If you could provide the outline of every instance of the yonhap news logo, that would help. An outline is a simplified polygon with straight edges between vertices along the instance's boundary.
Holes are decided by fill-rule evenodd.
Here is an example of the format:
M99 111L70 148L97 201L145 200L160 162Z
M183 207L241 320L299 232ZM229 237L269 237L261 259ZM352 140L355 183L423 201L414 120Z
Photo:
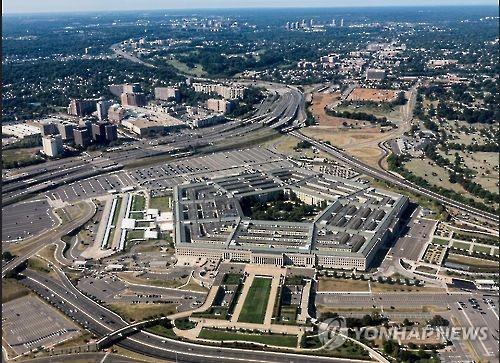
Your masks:
M346 318L338 316L318 322L318 338L322 344L322 349L333 350L340 347L349 339L353 339L359 341L392 340L402 342L414 342L419 341L423 344L430 340L441 343L463 341L483 341L488 339L489 327L459 326L412 326L408 327L396 326L377 326L355 327L347 327Z
M333 318L329 318L323 321L318 324L318 337L323 346L324 349L333 350L343 345L347 339L347 333L346 320L343 316L338 316Z

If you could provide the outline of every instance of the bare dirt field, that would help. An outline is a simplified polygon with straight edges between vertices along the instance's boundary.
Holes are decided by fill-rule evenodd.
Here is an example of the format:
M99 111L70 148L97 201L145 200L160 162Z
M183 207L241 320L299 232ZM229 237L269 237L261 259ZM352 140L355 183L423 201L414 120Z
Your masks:
M334 93L312 93L312 105L310 106L310 110L315 117L318 122L320 126L339 127L343 127L343 123L345 122L349 125L356 123L351 119L336 117L327 115L324 108L339 101L340 95L337 91ZM369 123L360 121L355 122L361 125L366 125Z
M390 102L394 100L397 96L397 91L391 90L378 89L366 88L355 88L349 95L347 98L348 101L362 101L385 102Z
M361 129L340 129L332 127L313 126L301 130L302 133L308 136L319 140L328 141L333 145L342 148L348 153L374 167L378 167L378 161L383 155L383 151L379 148L378 143L388 140L397 136L401 131L397 129L381 133L378 127L365 128Z

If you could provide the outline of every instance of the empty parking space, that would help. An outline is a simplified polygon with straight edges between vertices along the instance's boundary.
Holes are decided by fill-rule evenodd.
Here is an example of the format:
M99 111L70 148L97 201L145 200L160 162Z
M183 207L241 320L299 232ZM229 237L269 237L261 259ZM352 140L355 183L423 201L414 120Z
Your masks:
M2 305L3 338L17 354L23 354L33 349L40 347L48 347L64 340L71 339L79 334L79 330L78 326L62 316L58 311L42 302L39 298L29 295L9 302Z
M51 208L46 200L38 200L13 204L2 208L2 241L12 241L27 238L38 234L45 230L55 225L55 219L51 212Z

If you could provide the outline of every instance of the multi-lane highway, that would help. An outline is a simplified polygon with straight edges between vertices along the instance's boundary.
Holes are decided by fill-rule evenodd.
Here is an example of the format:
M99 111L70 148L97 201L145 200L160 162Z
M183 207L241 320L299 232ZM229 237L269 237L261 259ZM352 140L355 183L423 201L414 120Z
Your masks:
M147 332L140 331L120 341L118 345L135 352L159 359L169 359L187 362L295 362L313 363L330 362L346 363L367 362L351 359L344 359L310 356L288 353L268 352L199 345L170 339ZM26 270L23 274L27 277L21 282L37 293L44 299L51 302L54 306L98 336L103 337L116 330L124 328L127 324L122 318L81 293L68 279L61 271L57 270L60 281L31 270Z
M347 154L340 149L307 136L297 131L291 131L290 134L301 140L307 141L319 149L329 154L339 161L348 165L354 169L364 174L390 183L397 186L411 191L439 202L444 205L464 211L474 216L494 223L498 223L499 219L497 215L480 210L467 205L442 196L434 192L419 186L403 178L392 173L380 170L370 166Z

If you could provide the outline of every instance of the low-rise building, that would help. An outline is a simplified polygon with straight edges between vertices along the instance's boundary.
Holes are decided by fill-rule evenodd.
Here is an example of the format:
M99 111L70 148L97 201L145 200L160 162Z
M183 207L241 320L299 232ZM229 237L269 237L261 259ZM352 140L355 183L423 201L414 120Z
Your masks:
M386 75L386 71L381 69L367 69L366 74L366 80L370 81L380 81L384 80Z

